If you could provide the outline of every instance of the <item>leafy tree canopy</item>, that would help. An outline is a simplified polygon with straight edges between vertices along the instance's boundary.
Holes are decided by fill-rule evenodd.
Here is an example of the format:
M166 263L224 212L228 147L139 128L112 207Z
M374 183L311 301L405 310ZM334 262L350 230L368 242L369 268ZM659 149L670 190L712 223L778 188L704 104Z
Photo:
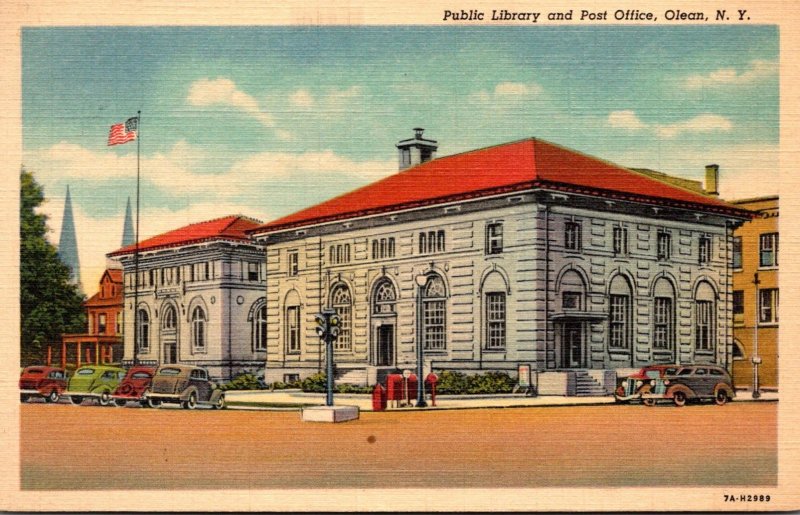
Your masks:
M43 362L45 345L60 342L62 333L82 332L85 325L85 317L82 304L84 297L76 286L69 282L69 268L61 262L55 247L46 240L47 226L47 217L35 211L45 200L43 187L36 182L33 175L22 167L21 174L20 220L20 264L21 352L22 366Z

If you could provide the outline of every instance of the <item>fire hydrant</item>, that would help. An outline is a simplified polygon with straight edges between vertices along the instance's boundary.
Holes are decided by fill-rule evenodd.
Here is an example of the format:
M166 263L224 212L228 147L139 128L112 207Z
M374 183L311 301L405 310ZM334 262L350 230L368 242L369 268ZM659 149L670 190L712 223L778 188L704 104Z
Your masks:
M377 383L374 388L372 394L372 407L373 411L385 411L387 402L386 389L379 383Z

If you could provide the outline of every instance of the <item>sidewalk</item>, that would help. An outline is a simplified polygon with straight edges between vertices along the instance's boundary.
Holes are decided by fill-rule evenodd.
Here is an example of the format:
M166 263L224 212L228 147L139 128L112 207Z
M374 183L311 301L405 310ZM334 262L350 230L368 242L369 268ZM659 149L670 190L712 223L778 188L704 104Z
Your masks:
M614 396L590 397L541 396L530 397L510 394L507 395L436 395L436 407L432 407L428 398L428 410L495 408L530 407L551 407L581 405L594 405L615 404ZM307 393L297 390L255 390L253 391L226 391L226 400L230 409L253 409L298 410L305 406L325 405L325 394ZM334 394L334 404L356 406L362 411L372 411L372 400L369 394ZM778 392L763 392L760 399L754 400L750 391L739 391L733 402L773 402L778 400ZM410 407L390 408L388 411L407 411Z

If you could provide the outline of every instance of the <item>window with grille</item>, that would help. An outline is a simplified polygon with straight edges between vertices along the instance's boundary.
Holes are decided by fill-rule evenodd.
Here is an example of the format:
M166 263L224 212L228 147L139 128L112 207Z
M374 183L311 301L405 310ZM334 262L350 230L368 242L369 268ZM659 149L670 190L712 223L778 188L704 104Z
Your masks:
M331 304L340 318L340 332L338 337L334 342L334 351L348 351L352 349L351 334L351 324L352 302L350 291L347 286L340 284L333 291L331 295Z
M706 300L696 300L696 307L695 336L696 341L695 346L697 350L706 351L712 350L713 340L713 302Z
M446 303L445 299L446 293L444 283L441 277L433 275L429 277L423 292L423 345L426 350L444 350L446 347L445 330L446 312Z
M206 316L204 311L199 305L193 309L191 318L192 330L191 340L194 351L201 352L205 351L206 347Z
M500 292L496 293L486 293L486 348L492 350L505 349L506 343L506 298L505 293Z
M566 250L575 251L581 251L581 225L577 222L566 222L565 227L565 240L564 245Z
M396 294L395 289L391 282L387 280L382 280L375 289L373 308L373 314L390 314L395 312Z
M266 351L267 347L267 330L266 309L266 305L262 305L256 310L252 325L252 347L254 351Z
M163 315L163 320L162 325L164 330L172 330L176 329L177 325L177 317L176 313L175 308L171 306L167 306L164 310Z
M629 328L630 297L626 295L610 295L610 347L617 349L629 349L630 345Z
M759 323L778 323L778 289L761 289L759 292Z
M503 252L503 224L498 222L487 224L486 229L486 254L498 254Z
M286 348L288 354L300 353L300 310L299 306L286 306ZM266 343L263 349L266 350Z
M760 267L769 267L778 266L778 233L769 233L760 235L760 259L759 263Z
M612 237L613 243L613 250L614 254L619 255L624 255L628 253L628 229L625 227L618 226L613 228L613 233Z
M657 350L672 350L674 338L673 336L674 332L673 311L673 302L672 298L664 297L656 297L654 304L654 325L653 348Z

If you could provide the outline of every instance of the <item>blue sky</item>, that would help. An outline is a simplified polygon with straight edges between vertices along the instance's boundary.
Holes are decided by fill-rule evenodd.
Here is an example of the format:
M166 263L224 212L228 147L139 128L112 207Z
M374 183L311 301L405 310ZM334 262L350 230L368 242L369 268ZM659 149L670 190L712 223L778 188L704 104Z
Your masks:
M126 198L135 196L136 144L106 147L108 128L141 110L142 238L200 220L238 213L268 221L397 171L394 142L411 136L413 126L426 127L426 136L440 141L439 156L535 136L630 167L646 167L689 178L702 179L704 164L719 163L723 197L736 198L777 193L777 152L779 136L778 28L763 26L654 26L446 27L398 26L394 27L90 28L28 28L22 32L23 141L24 163L46 188L53 240L57 243L66 184L71 187L84 285L95 284L105 264L104 254L119 247Z

